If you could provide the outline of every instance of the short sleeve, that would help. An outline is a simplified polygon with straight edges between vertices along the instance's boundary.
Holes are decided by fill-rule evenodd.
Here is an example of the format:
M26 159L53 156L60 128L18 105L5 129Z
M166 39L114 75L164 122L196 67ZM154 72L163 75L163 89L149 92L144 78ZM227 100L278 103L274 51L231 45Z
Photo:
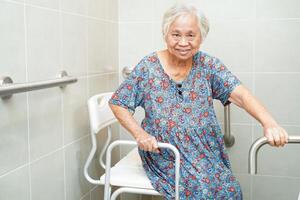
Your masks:
M120 106L127 109L129 112L133 113L135 112L135 108L139 106L142 106L144 102L144 88L145 88L148 76L148 71L145 59L143 59L135 66L133 70L130 74L121 84L113 94L109 101L109 104L112 104Z
M221 101L224 106L229 104L231 103L228 99L231 93L237 86L241 84L241 82L235 75L230 72L227 68L219 59L215 59L212 63L210 69L211 67L211 76L210 78L212 90L212 97Z

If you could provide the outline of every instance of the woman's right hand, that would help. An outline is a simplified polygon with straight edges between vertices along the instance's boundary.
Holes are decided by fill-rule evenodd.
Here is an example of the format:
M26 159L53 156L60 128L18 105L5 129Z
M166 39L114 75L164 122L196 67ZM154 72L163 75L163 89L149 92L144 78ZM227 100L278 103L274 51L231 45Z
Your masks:
M145 132L140 134L139 134L136 139L136 141L139 147L140 148L145 151L156 152L154 153L159 153L159 150L156 138L153 136Z

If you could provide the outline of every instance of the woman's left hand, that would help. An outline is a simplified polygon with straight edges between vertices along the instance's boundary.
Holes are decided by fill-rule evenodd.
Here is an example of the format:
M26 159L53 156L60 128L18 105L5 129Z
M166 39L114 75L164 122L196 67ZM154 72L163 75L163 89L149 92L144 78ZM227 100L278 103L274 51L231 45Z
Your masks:
M274 126L264 127L264 135L268 140L269 144L272 146L280 147L281 146L283 147L287 142L288 144L288 135L286 131L281 127L277 125L272 125Z

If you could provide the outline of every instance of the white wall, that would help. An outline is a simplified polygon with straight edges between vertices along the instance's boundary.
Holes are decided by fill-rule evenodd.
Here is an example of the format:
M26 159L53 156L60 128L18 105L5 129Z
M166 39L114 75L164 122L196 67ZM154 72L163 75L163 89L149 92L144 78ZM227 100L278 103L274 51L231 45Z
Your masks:
M83 176L83 165L90 149L90 142L86 101L89 97L100 92L110 91L118 86L118 2L114 0L104 0L100 1L88 0L43 0L22 0L16 1L0 0L0 76L10 76L15 83L42 80L54 78L60 70L66 70L69 74L78 78L78 82L67 86L65 89L55 88L14 95L11 99L4 101L0 99L0 200L7 200L52 200L101 199L99 189L88 183ZM100 174L99 169L93 169L94 174ZM116 126L114 130L118 135Z

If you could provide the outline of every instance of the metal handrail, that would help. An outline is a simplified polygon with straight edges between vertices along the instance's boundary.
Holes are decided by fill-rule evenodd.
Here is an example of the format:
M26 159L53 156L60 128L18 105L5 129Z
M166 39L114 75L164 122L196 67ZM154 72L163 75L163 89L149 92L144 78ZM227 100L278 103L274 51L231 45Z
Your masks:
M230 105L226 105L225 107L224 105L224 137L223 135L225 146L228 147L232 147L234 145L235 141L235 139L231 132L230 114Z
M230 115L230 105L226 105L228 106L224 106L224 137L224 142L226 147L231 147L233 146L235 142L235 138L234 137L231 133ZM127 67L127 66L123 68L122 73L123 78L127 78L131 72L132 72L133 68Z
M249 161L248 170L251 175L253 175L257 173L257 155L260 148L264 145L268 143L268 141L266 137L263 137L259 138L252 144L250 149L249 152ZM288 141L288 143L300 143L300 136L289 136Z
M60 87L64 87L65 85L77 82L77 78L68 76L68 75L66 71L61 71L58 76L58 78L54 79L41 81L24 83L13 83L12 79L9 77L2 77L0 80L0 97L3 99L9 99L13 94L42 89L47 88L55 87L59 86Z
M135 141L117 140L112 143L109 146L106 152L106 160L105 177L104 196L104 200L108 200L110 195L109 189L110 179L111 159L111 155L112 149L119 145L124 145L137 146L137 144ZM180 170L180 154L177 148L171 144L167 143L161 143L159 142L157 143L159 148L165 148L169 149L174 153L175 157L175 200L179 200L179 190Z

